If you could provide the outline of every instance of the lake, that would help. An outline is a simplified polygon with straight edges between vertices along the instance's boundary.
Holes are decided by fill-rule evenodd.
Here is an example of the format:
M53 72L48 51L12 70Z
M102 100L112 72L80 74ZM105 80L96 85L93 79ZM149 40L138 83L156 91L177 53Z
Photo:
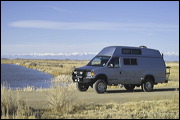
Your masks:
M27 68L19 65L11 64L1 64L1 83L6 82L9 84L10 88L14 89L19 88L21 89L26 87L29 86L33 86L35 89L40 88L47 88L51 87L51 79L55 78L52 75L48 74L45 73L37 70Z

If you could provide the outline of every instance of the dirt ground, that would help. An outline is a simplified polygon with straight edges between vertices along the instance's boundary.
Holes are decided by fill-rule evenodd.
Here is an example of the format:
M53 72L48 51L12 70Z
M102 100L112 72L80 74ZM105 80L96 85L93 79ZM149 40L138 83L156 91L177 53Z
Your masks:
M89 90L85 92L79 92L77 89L74 94L76 94L77 98L77 103L82 103L89 104L93 103L102 104L113 102L119 103L120 104L128 102L151 101L149 100L161 100L170 99L175 95L179 97L179 88L172 87L156 88L156 86L152 92L143 92L140 87L138 87L134 89L134 91L129 92L127 91L123 88L108 88L107 91L103 94L96 94L92 88L87 89ZM37 109L44 109L48 107L47 93L44 91L20 91L19 94L21 98L27 102L30 107Z

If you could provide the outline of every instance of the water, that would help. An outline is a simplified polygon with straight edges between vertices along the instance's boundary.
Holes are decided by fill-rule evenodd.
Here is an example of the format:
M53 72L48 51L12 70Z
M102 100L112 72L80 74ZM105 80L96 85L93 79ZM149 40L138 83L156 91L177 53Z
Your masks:
M19 88L21 89L26 87L29 86L33 86L35 89L40 88L48 88L52 85L51 83L51 79L53 79L53 76L49 74L44 73L37 70L31 69L21 66L13 64L1 64L1 83L6 82L10 85L10 88L14 89Z

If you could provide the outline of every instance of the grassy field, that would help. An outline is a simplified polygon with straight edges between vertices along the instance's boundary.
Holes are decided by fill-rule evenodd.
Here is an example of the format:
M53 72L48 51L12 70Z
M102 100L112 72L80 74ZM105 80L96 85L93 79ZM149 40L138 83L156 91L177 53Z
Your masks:
M4 119L58 119L89 119L112 119L110 118L119 119L166 119L179 119L179 91L172 91L173 95L167 99L158 99L157 95L154 100L144 100L140 102L136 101L137 97L131 97L128 102L122 103L115 102L101 103L80 103L78 98L75 86L72 82L71 78L71 74L75 67L85 66L89 61L82 61L60 60L16 60L2 59L1 63L22 65L29 68L36 69L53 75L57 77L51 82L58 83L65 83L69 82L69 85L64 87L56 85L51 88L47 89L39 89L35 90L29 87L23 90L12 90L7 88L6 85L1 85L1 118ZM159 84L155 87L166 87L179 88L179 62L166 62L166 66L171 66L171 73L169 82L166 84ZM33 108L28 102L31 94L34 104L41 105L37 103L42 103L45 98L47 107ZM111 94L112 96L116 96L118 94ZM30 94L26 94L29 92Z
M1 59L1 63L8 64L15 64L23 66L29 68L34 69L38 69L36 70L42 71L46 73L48 73L54 76L62 75L63 74L67 75L68 74L70 75L74 69L74 68L86 65L89 61L80 61L64 60L33 60L17 59Z

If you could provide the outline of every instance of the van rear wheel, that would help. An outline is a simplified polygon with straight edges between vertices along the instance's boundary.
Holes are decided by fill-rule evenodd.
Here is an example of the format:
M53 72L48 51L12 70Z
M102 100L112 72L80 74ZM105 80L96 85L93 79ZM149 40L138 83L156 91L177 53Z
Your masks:
M135 86L136 85L124 85L125 89L129 91L130 91L134 90Z
M107 88L107 86L106 82L103 80L100 79L98 80L93 84L93 89L94 87L95 92L101 94L99 93L104 93L105 92Z
M146 92L149 92L153 90L154 84L151 79L149 79L145 80L142 84L142 90Z

